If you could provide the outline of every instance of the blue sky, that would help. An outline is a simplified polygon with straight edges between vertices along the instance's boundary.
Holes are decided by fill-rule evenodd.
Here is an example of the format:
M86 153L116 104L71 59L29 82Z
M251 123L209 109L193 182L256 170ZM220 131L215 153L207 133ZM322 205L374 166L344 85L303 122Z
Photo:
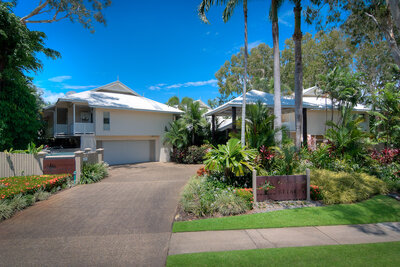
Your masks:
M48 38L46 42L48 47L59 51L62 55L61 59L53 60L40 56L44 64L43 71L33 75L35 84L44 91L44 98L48 101L52 101L69 91L83 91L115 81L119 76L119 80L140 94L160 102L166 102L172 95L187 96L205 101L219 95L214 74L232 54L238 52L244 42L242 9L238 8L229 22L222 23L222 7L212 8L208 15L211 24L203 24L197 16L197 7L201 0L151 1L136 1L114 0L112 5L104 11L108 26L95 25L96 32L92 34L79 24L65 20L50 24L27 24L30 29L44 31ZM248 35L250 48L264 42L272 47L271 24L267 18L270 1L262 0L249 1L248 12ZM280 45L283 50L284 40L292 36L294 29L293 5L288 0L280 10ZM19 16L26 15L35 6L36 0L19 0L14 12ZM303 22L302 32L314 32L314 28Z

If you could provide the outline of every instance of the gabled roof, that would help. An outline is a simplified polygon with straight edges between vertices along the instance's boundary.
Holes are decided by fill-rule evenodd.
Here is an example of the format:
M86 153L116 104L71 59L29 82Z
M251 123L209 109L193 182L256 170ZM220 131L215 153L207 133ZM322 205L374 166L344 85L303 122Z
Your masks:
M91 90L91 91L100 92L105 92L118 93L129 94L139 96L139 94L134 91L130 88L119 81L114 81L116 82L113 82Z
M178 109L169 106L141 96L125 85L118 81L100 87L92 90L72 94L59 98L57 102L64 102L85 103L89 105L90 107L128 110L145 111L164 113L180 114L184 113Z
M274 103L274 95L272 94L256 90L254 89L246 93L246 104L256 104L259 100L265 105L270 106L268 107L273 107ZM214 115L231 115L231 108L234 107L238 108L237 113L241 108L243 99L242 95L220 106L215 109L210 111L205 114L207 116ZM282 109L291 108L295 108L295 103L294 99L285 97L281 97L281 105ZM303 107L308 108L318 108L318 106L307 102L303 101Z
M211 109L210 106L209 106L206 104L200 99L196 100L193 102L198 102L200 106L201 107L206 109L209 110Z

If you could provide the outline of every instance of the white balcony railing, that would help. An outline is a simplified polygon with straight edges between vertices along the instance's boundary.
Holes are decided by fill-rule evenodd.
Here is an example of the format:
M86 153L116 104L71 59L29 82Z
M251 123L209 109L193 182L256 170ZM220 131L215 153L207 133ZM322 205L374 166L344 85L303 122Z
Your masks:
M58 135L64 135L68 134L68 125L66 124L56 124L55 130L55 134Z
M94 123L75 123L73 126L73 128L72 133L79 134L83 134L94 133L95 129L94 127Z

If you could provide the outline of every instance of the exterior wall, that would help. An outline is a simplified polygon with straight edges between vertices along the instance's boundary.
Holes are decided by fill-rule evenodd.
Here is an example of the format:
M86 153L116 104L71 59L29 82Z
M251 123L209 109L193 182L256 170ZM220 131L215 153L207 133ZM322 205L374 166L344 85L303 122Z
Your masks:
M325 135L326 129L328 129L325 122L332 120L332 111L330 110L324 111L326 110L307 110L307 133L314 136L319 135ZM282 114L282 123L288 122L294 125L295 120L294 116L294 112L292 113ZM335 110L333 114L333 121L338 122L340 118L340 112ZM366 121L362 123L362 127L363 127L365 131L369 131L368 122L368 116L365 115ZM364 113L358 113L361 114L366 114Z
M165 132L165 128L169 123L173 121L174 114L125 110L107 109L95 109L95 127L97 147L101 147L101 141L110 140L155 140L155 161L165 162L169 161L169 156L170 148L163 144L163 136ZM103 130L103 112L110 112L110 130Z
M39 156L31 154L16 154L0 152L0 178L16 176L40 175L44 174L43 173L43 163Z

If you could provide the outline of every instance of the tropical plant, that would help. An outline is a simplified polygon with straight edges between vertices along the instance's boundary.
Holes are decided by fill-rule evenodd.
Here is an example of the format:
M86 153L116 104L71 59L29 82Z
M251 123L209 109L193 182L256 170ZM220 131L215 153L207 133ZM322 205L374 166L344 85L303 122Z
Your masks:
M205 131L210 129L210 125L209 124L205 118L204 115L207 111L207 110L201 107L199 102L191 102L187 107L185 114L183 115L183 119L187 127L191 137L191 144L193 145L197 144L198 146L200 142L199 137L206 135Z
M334 153L338 156L343 156L347 155L351 156L353 160L362 158L363 154L365 153L366 147L366 138L369 136L362 129L361 125L364 121L364 118L357 114L352 114L352 108L343 106L340 111L341 111L341 120L337 123L330 121L327 122L327 125L332 127L326 131L325 137L331 142Z
M280 8L284 1L285 0L272 0L269 15L269 17L272 23L273 46L274 56L274 115L275 117L274 122L274 126L276 130L275 139L276 145L280 146L282 142L282 126L281 103L281 89L280 66L280 61L279 38L278 13L279 8Z
M277 147L272 148L275 154L273 158L272 167L269 171L267 168L268 173L272 174L273 175L293 175L299 166L300 163L298 159L298 154L296 151L296 147L294 146L286 145L281 148Z
M274 115L270 113L270 111L267 106L263 105L263 104L260 100L255 104L247 106L246 123L246 137L247 143L249 147L258 149L262 146L270 147L275 145L274 138L275 131L273 126L274 120Z
M80 182L82 184L88 184L97 182L104 178L108 175L108 165L105 163L88 164L84 163L82 169L82 174Z
M385 142L387 146L393 145L400 148L400 93L399 88L392 83L390 83L385 86L386 87L378 92L377 96L374 97L376 109L375 111L371 111L370 114L375 117L371 129L375 134L377 140Z
M244 147L245 145L245 128L246 106L246 96L248 73L247 69L248 49L247 19L248 18L247 13L247 0L203 0L199 6L198 11L200 17L203 22L207 23L209 22L205 14L206 14L212 5L216 4L217 5L226 5L223 14L223 18L224 22L228 21L232 15L235 8L238 5L242 2L243 6L244 20L244 68L243 83L242 106L242 114L241 137L241 142Z
M239 140L233 138L228 141L226 145L218 145L218 148L213 147L206 155L205 166L206 170L222 173L228 179L234 179L235 176L244 176L248 172L254 170L256 166L255 161L257 154L257 150L253 149L249 149L242 146Z
M173 148L180 149L186 148L190 143L189 138L189 133L188 128L184 120L183 119L179 119L169 123L169 127L166 127L164 137L164 144L168 144L172 146Z

